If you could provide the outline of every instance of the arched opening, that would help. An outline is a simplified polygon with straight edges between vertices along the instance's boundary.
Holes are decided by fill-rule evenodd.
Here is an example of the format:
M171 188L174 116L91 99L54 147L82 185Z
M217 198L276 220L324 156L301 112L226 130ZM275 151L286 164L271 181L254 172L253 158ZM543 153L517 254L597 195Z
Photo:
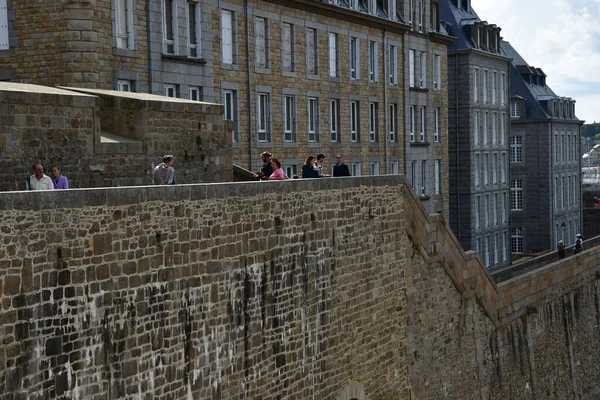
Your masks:
M366 400L365 393L364 389L360 383L352 381L350 381L344 388L340 393L337 400Z

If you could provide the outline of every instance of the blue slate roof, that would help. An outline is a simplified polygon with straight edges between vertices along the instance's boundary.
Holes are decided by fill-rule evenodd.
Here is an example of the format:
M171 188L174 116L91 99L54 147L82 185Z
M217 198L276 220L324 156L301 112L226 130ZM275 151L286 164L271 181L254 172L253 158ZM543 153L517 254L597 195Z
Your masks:
M448 46L448 51L457 50L474 49L474 45L470 37L470 33L466 29L476 22L482 22L471 6L468 10L464 8L458 8L453 1L447 0L441 0L441 7L440 18L447 23L446 29L449 35L456 37L455 42Z

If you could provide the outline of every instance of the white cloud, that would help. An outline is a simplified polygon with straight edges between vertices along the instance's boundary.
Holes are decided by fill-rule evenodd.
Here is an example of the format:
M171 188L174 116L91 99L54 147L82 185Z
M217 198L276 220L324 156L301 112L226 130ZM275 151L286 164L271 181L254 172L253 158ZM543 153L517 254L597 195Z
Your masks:
M505 0L501 2L494 0L472 0L472 5L480 18L501 27L504 39L510 42L529 64L542 69L548 76L547 82L558 96L573 97L577 102L576 112L579 118L589 121L600 120L596 107L600 102L600 75L596 72L600 67L600 26L596 22L600 16L600 0Z

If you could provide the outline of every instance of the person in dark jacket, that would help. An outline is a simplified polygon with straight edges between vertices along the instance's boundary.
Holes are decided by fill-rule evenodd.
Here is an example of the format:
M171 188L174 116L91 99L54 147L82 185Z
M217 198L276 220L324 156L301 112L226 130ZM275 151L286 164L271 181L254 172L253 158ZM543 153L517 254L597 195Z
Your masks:
M350 174L349 167L345 164L343 163L341 154L337 154L336 158L337 162L333 169L333 177L342 177L351 176Z
M274 172L271 161L272 154L266 151L260 154L263 162L263 165L260 170L256 172L256 175L258 175L259 179L268 179L273 173Z
M307 157L307 158L302 168L302 178L319 178L319 172L318 168L315 164L315 157L311 155L311 156Z
M557 249L559 259L563 259L565 258L566 250L563 240L560 240L558 244Z

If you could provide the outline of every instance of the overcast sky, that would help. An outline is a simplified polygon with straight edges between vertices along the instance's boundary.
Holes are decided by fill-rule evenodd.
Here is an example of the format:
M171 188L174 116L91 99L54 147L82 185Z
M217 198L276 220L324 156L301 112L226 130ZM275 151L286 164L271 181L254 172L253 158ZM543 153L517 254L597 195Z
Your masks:
M600 121L600 50L600 0L472 0L472 6L481 19L501 27L504 40L509 41L530 65L540 68L548 75L547 82L557 95L576 99L576 115L587 122Z

